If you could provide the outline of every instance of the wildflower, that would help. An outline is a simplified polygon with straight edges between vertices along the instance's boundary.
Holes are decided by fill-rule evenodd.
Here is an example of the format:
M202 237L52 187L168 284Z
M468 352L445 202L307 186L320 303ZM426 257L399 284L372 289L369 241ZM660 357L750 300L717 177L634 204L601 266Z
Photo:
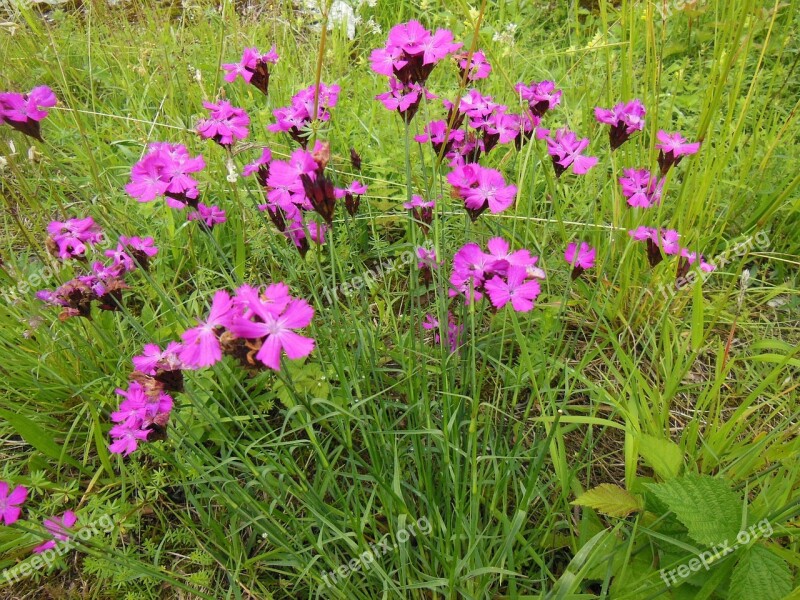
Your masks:
M591 247L587 242L581 242L579 247L576 243L569 243L564 254L564 258L573 268L571 275L572 280L577 279L585 270L595 266L596 249Z
M453 127L448 131L448 122L444 120L435 120L427 123L424 129L425 133L417 135L413 138L420 143L425 143L430 141L436 154L441 154L443 147L446 155L451 149L453 144L464 140L465 134L463 130Z
M234 139L245 139L249 133L250 118L244 109L234 107L227 100L222 100L218 103L203 102L203 106L209 111L210 117L199 121L197 125L197 131L204 139L212 139L223 147L228 148L233 144Z
M329 228L326 224L319 224L314 221L310 221L307 225L308 237L314 242L320 245L325 244L325 235Z
M541 82L533 82L529 85L519 83L515 85L515 91L519 94L521 99L528 102L530 110L533 115L540 118L544 116L547 111L553 109L561 103L562 91L555 89L555 83L552 81L543 81Z
M207 320L204 322L199 320L199 325L184 332L181 336L184 344L180 353L180 361L193 368L199 368L212 365L221 360L222 354L218 338L219 328L226 327L230 324L233 314L233 305L231 297L227 292L220 290L215 293Z
M356 148L350 147L350 156L351 164L354 170L360 171L362 166L362 162L361 157L355 149Z
M661 229L661 230L641 226L636 229L629 231L629 235L636 241L645 241L647 249L648 261L653 268L663 260L663 255L676 255L680 253L681 249L679 243L680 234L674 230Z
M419 247L416 250L418 261L417 265L419 269L438 269L439 264L436 255L435 248Z
M196 211L190 212L187 217L189 221L199 220L209 229L213 228L215 225L223 223L226 221L226 215L225 211L215 205L208 206L202 203L199 203Z
M328 121L331 115L329 109L336 106L340 89L338 85L329 86L320 82L317 103L317 114L313 115L317 88L314 84L300 91L292 97L290 106L275 109L273 113L276 119L276 123L268 125L267 129L272 132L286 132L305 149L311 132L309 126L314 121Z
M336 202L337 197L332 182L327 179L320 168L316 173L316 176L312 178L311 174L303 173L300 177L306 197L311 204L314 210L320 214L328 225L332 225Z
M634 132L644 129L644 120L646 112L644 105L640 100L635 99L627 103L619 103L611 109L595 108L596 119L600 122L611 126L609 132L610 146L612 151L625 143Z
M448 182L455 188L455 192L464 200L466 210L474 222L480 214L488 208L493 214L504 212L514 201L517 191L516 185L511 184L507 185L501 173L493 169L484 168L476 164L471 164L456 168L447 176Z
M95 275L89 275L79 276L66 282L54 291L48 290L41 290L35 293L36 298L48 304L64 308L58 317L62 321L72 317L80 316L86 318L91 318L91 303L96 300L100 309L105 310L118 310L122 302L122 290L127 288L124 282L116 276L112 269L108 274L108 278L102 279Z
M167 205L172 208L181 209L188 205L196 208L198 195L197 182L188 174L200 171L206 167L202 156L192 157L184 145L155 142L149 145L147 154L131 168L131 181L124 187L127 193L140 202L150 202L161 196L165 196Z
M420 195L412 195L411 201L403 204L403 207L412 211L412 215L414 219L420 226L423 230L427 232L432 221L433 217L433 209L435 205L435 201L425 201Z
M410 122L417 111L423 96L429 99L435 98L435 96L426 91L423 87L418 84L414 83L404 85L397 78L390 78L389 82L390 86L390 91L374 96L383 104L386 109L398 112L406 123Z
M700 142L690 143L678 133L669 134L661 129L657 135L659 142L656 146L659 151L658 162L661 169L661 174L665 176L673 165L677 166L685 156L694 154L698 152L700 146Z
M0 124L5 123L24 134L42 141L40 123L49 113L42 109L56 106L57 98L49 86L38 86L26 94L22 93L8 92L0 93Z
M120 236L118 245L116 249L110 249L105 251L105 255L113 258L113 265L120 268L121 272L130 271L134 270L138 266L147 271L149 264L149 259L158 253L158 248L154 246L154 241L152 237L140 238L136 236L130 237L124 236Z
M68 510L60 517L54 517L43 521L44 526L53 538L34 548L33 552L38 554L56 547L56 541L66 541L69 539L68 530L72 528L77 522L77 517L74 512Z
M184 386L184 380L182 370L189 367L180 358L183 348L183 344L173 341L168 343L163 352L157 344L145 344L141 355L133 357L132 362L136 370L131 378L139 382L144 386L153 391L183 392Z
M624 176L619 179L622 189L623 194L627 199L628 204L633 207L649 208L654 205L660 204L665 179L659 180L657 176L651 176L650 171L643 169L639 170L633 169L624 169Z
M266 95L268 94L269 78L270 78L269 65L277 63L279 58L274 46L274 44L268 53L262 55L256 48L245 48L239 63L222 64L222 69L226 71L225 80L230 83L240 76L247 82Z
M576 133L563 128L556 131L555 138L546 137L548 152L551 156L557 178L571 166L575 174L585 174L598 163L597 157L585 156L581 153L589 144L589 138L578 139Z
M287 296L283 295L282 289L268 289L265 293L266 299L249 296L241 299L250 316L233 317L229 330L238 337L253 340L261 340L261 344L255 358L273 370L280 371L280 359L283 352L291 360L307 357L314 348L315 343L313 339L300 335L294 331L309 326L315 311L304 299L292 299L287 301ZM277 293L277 299L273 296Z
M103 239L103 232L95 223L91 216L80 219L74 218L64 222L54 221L50 222L47 228L49 235L46 244L48 251L54 256L63 260L71 258L84 258L88 245L100 243Z
M483 51L478 50L472 54L468 64L468 54L464 53L456 55L457 60L462 80L474 81L488 77L491 71L491 66L487 60Z
M385 48L374 50L370 57L372 68L376 73L396 78L405 86L412 84L424 85L434 66L445 57L459 49L462 44L453 42L453 34L448 30L439 29L433 34L416 21L412 20L395 26L390 30Z
M0 522L8 526L12 524L18 520L22 510L21 507L27 498L28 490L23 486L17 486L9 493L10 485L5 482L0 482Z
M485 283L485 290L495 308L501 308L510 302L516 312L529 312L534 306L535 300L541 292L540 283L534 278L530 278L527 270L522 267L510 266L505 276L496 275L490 280Z
M337 188L334 190L334 194L337 199L344 198L345 200L345 207L347 211L351 216L355 216L360 205L360 197L367 192L367 187L358 181L353 181L348 187L343 189Z
M459 339L463 331L463 326L457 324L453 315L448 310L448 320L447 335L451 353L455 352L458 346ZM434 342L439 345L440 339L439 328L440 324L433 314L427 313L423 325L424 329L434 331Z

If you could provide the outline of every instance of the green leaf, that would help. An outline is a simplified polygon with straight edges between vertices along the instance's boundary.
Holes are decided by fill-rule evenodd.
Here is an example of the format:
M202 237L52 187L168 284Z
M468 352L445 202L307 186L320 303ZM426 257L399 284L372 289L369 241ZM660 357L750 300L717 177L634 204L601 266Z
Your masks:
M624 517L643 508L641 501L626 490L618 486L611 484L600 484L600 485L582 494L572 502L572 504L592 508L606 515L616 517Z
M710 546L728 541L732 543L738 532L741 519L741 500L731 489L725 480L706 475L688 474L662 484L646 484L652 493L668 507L687 528L689 536L698 543Z
M670 440L643 434L640 439L639 448L639 453L648 465L664 480L671 480L678 476L683 465L683 453L680 447Z
M779 600L784 598L792 591L792 574L787 563L764 546L755 545L742 555L735 567L731 576L730 593L729 600L755 600L774 599Z
M70 456L65 453L63 448L53 441L53 436L27 417L4 410L0 410L0 417L7 421L20 437L43 454L59 462L66 462L80 471L84 471L84 467Z
M704 300L702 292L702 281L697 281L694 286L693 292L692 313L691 338L692 349L697 352L702 346L704 335Z

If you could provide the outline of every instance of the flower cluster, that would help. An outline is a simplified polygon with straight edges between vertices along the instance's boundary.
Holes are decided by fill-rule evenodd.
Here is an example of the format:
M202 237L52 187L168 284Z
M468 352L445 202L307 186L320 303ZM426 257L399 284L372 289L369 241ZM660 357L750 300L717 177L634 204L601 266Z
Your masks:
M468 81L474 81L487 78L491 72L491 66L486 57L483 51L478 50L473 53L471 57L466 53L459 54L455 57L457 61L461 78Z
M632 207L648 208L652 206L660 204L665 180L651 174L650 170L644 169L624 169L624 176L619 179L622 189L623 194L627 199L627 203Z
M659 151L658 161L662 175L666 175L672 166L676 166L682 161L683 157L697 153L700 146L700 142L690 143L679 133L670 133L660 130L657 134L657 138L659 142L656 146Z
M510 252L508 241L498 237L489 240L486 253L476 243L467 243L454 254L452 271L450 279L451 288L449 293L451 297L464 295L466 304L479 301L487 294L494 308L500 308L510 303L516 312L529 312L533 307L536 299L541 291L539 280L545 277L544 271L536 265L538 258L525 249Z
M452 313L448 312L447 338L451 353L457 350L460 338L463 332L463 325L458 325ZM437 345L441 343L441 337L439 333L440 322L433 314L429 313L424 316L423 329L434 331L434 341Z
M644 241L646 244L648 261L653 268L662 261L665 255L670 256L680 256L679 272L685 272L693 264L699 261L700 269L705 272L712 272L717 267L705 261L703 256L680 245L680 235L677 231L670 229L658 229L641 226L636 229L629 231L629 235L636 241Z
M466 164L456 168L447 175L447 180L453 187L455 193L464 200L465 207L472 220L475 221L479 215L487 209L494 214L502 212L513 204L517 191L516 185L507 184L499 171L481 166L477 164Z
M589 144L590 140L586 138L579 139L575 133L565 128L561 128L555 132L554 137L548 136L546 140L548 152L552 159L556 176L560 177L570 166L575 174L581 175L586 173L597 164L598 158L582 154Z
M338 84L329 86L320 82L318 93L315 84L300 91L292 97L290 106L275 109L273 113L276 119L276 123L268 125L267 129L272 132L288 132L290 136L305 149L312 131L309 126L315 121L327 121L331 118L330 109L336 106L340 90ZM316 101L316 114L313 113Z
M0 482L0 523L7 525L11 525L19 519L21 512L21 507L27 498L28 490L23 486L17 486L9 492L10 487L7 482Z
M224 148L229 148L234 143L234 139L246 139L249 133L250 118L244 109L232 106L226 99L217 103L203 102L203 106L209 111L209 118L200 120L196 127L200 136L206 139L211 139Z
M561 103L562 91L556 89L554 81L543 81L541 82L533 82L528 85L521 83L516 84L515 90L523 101L527 102L529 109L533 115L539 118L543 117L548 111L553 109Z
M595 107L595 115L598 122L610 125L609 136L611 151L615 150L628 140L632 134L643 129L646 112L644 105L638 98L626 103L622 102L616 105L611 109L606 109L599 107Z
M57 104L57 99L52 89L47 86L37 86L27 93L6 92L0 93L0 124L5 123L26 135L42 141L40 122L48 115L47 111L42 109L53 107Z
M569 263L573 268L571 275L572 280L578 279L585 270L595 267L596 250L587 243L582 241L579 245L573 242L568 245L565 251L564 256L565 261Z
M399 112L405 122L410 122L416 112L422 97L435 98L425 90L425 84L435 65L447 56L457 51L463 44L453 42L453 34L448 30L440 29L433 33L422 26L419 22L413 20L406 23L398 24L389 31L386 47L373 50L370 57L371 65L374 72L389 77L390 91L376 97L387 109ZM475 65L476 74L481 65ZM468 67L465 61L464 68Z
M47 230L49 235L46 241L46 247L53 256L62 260L74 258L84 258L88 245L102 243L104 234L91 217L69 219L65 222L53 221L48 225Z
M150 143L147 154L131 168L131 181L124 187L127 193L140 202L150 202L161 196L166 197L166 203L170 208L182 209L188 206L197 208L199 192L198 182L189 175L205 169L203 156L191 157L185 145L162 142Z
M247 82L266 95L268 92L269 80L270 76L269 65L278 63L279 57L274 46L266 54L262 54L257 48L245 48L240 61L237 63L222 64L222 69L226 71L225 81L230 83L240 76Z
M425 233L427 232L433 220L433 209L435 206L435 200L427 201L418 195L412 195L412 200L403 204L404 208L410 210L414 219Z
M117 248L105 250L105 255L112 258L110 263L97 262L92 263L90 273L78 276L66 282L55 290L40 290L35 296L45 303L64 308L58 318L62 320L77 316L91 318L91 303L96 302L101 310L117 311L122 303L122 291L128 287L124 280L124 274L139 267L147 270L150 258L156 255L158 251L151 237L144 238L120 236ZM71 223L81 224L72 228L73 235L76 229L84 232L91 231L94 241L98 241L102 233L94 227L94 223L90 216L83 219L72 219L64 223L54 221L47 227L51 235L47 242L48 248L60 247L58 235ZM85 257L85 247L81 248L78 243L90 243L85 236L77 242L68 242L64 247L73 250L71 256Z
M44 527L53 538L34 548L33 553L41 553L56 547L57 541L67 541L69 537L67 532L77 523L77 515L72 511L68 510L60 517L56 516L49 519L45 519L43 522Z

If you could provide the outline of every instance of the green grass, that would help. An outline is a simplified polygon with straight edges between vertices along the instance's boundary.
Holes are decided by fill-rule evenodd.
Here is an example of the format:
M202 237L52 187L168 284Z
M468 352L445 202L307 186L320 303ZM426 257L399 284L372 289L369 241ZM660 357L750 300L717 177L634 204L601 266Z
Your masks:
M359 10L384 30L347 39L341 27L330 32L323 48L315 20L282 3L250 12L195 1L179 8L133 3L116 9L88 2L82 11L10 14L17 31L0 30L0 88L19 90L49 84L61 101L43 123L43 145L1 127L3 291L18 290L0 303L0 480L31 487L26 520L0 530L0 569L28 559L40 519L72 508L84 525L111 514L113 532L95 536L56 564L0 592L0 597L183 598L770 598L742 579L761 551L743 549L681 586L666 588L660 576L710 546L651 485L687 481L685 474L713 475L726 489L695 501L696 515L718 536L768 518L775 533L756 547L769 550L773 583L798 571L798 374L800 370L800 252L799 1L701 0L694 11L676 11L662 22L652 2L591 2L383 3ZM402 121L374 100L386 81L370 71L368 58L394 24L411 19L453 30L457 39L486 51L494 72L478 88L515 108L514 82L553 79L564 92L563 105L547 117L546 127L565 125L593 140L590 149L601 161L587 176L555 178L542 142L492 151L486 163L520 188L516 208L469 223L430 147L408 144ZM107 453L109 416L143 343L173 341L207 309L213 290L283 280L316 308L310 331L318 346L307 360L252 376L227 359L211 369L187 374L187 393L177 396L166 441L147 444L126 460ZM252 116L251 136L233 157L239 171L266 144L281 158L295 148L288 138L266 133L274 109L314 82L320 57L322 81L343 87L331 121L317 136L331 142L333 179L343 186L356 176L370 186L356 220L339 211L330 242L302 259L256 208L262 197L253 180L228 181L225 152L192 133L204 100L224 95ZM124 311L62 322L32 292L71 279L74 267L54 262L43 249L49 220L92 214L109 235L153 235L160 250L149 273L132 273ZM537 307L529 315L451 305L446 292L452 253L468 240L483 243L497 234L538 255L547 275ZM228 222L207 235L160 202L140 205L123 192L130 170L150 141L178 141L206 158L202 194L228 211ZM671 172L660 208L630 210L616 182L624 168L656 165L655 134L661 128L704 141L700 151ZM649 269L643 249L624 231L640 225L674 227L706 257L731 259L699 285L673 293L674 261ZM444 265L428 289L399 257L423 241L402 205L411 193L441 198L430 236ZM218 65L237 59L245 44L267 49L274 42L280 55L267 99L241 81L225 85ZM610 156L606 128L595 122L593 108L640 97L648 108L646 129ZM432 527L329 588L322 578L424 516ZM572 501L602 483L621 487L644 505L622 518ZM432 344L420 326L426 311L443 318L450 306L466 330L458 353ZM598 246L598 266L571 283L562 249L579 238ZM349 296L324 293L389 261L399 267ZM462 92L453 68L440 65L430 80L433 91L453 100ZM434 104L423 106L411 124L411 136L441 113ZM48 266L55 275L29 290L15 287ZM510 23L517 23L514 45L492 39ZM736 500L736 523L713 523ZM360 176L349 165L350 146L364 158ZM729 251L735 243L756 238L744 254Z

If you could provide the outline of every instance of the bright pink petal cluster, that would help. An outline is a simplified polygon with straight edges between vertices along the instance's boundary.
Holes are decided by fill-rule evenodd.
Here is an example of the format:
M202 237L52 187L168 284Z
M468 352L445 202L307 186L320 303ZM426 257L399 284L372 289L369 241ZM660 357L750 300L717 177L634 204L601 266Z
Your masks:
M230 102L222 99L219 103L203 102L203 106L209 111L209 118L200 120L195 128L202 138L213 140L221 146L229 147L234 143L234 139L244 139L248 137L249 133L250 118L244 109L232 106Z
M619 179L622 189L623 194L627 199L627 203L633 207L648 208L652 206L660 204L665 180L659 178L655 175L651 175L650 171L646 169L624 169L624 176Z
M619 103L611 109L596 107L595 112L596 119L601 123L610 125L609 138L612 151L626 142L633 133L643 129L646 110L642 102L638 99L634 99L629 102Z
M582 153L589 145L590 140L586 138L579 139L575 133L565 128L556 131L554 137L547 137L546 141L549 153L552 159L556 175L558 178L571 166L574 173L581 175L586 173L597 164L598 158L590 156L586 156Z
M236 78L240 76L247 82L266 94L268 93L269 78L270 76L269 65L276 64L279 58L274 45L268 53L262 54L257 48L245 48L239 62L223 64L222 69L227 72L224 78L226 82L233 82Z
M206 166L202 156L191 157L185 146L178 144L171 144L163 142L157 142L150 145L144 157L131 168L131 181L125 187L127 194L141 202L150 202L161 196L165 196L167 205L173 208L182 209L187 205L196 208L199 192L197 187L198 182L188 175L200 171Z
M532 309L536 298L541 290L538 280L545 277L544 271L535 265L539 258L531 255L529 251L524 249L511 252L508 242L502 238L497 237L489 240L486 253L475 243L466 244L454 254L452 273L450 279L450 296L464 296L466 304L481 300L484 295L488 295L494 308L500 308L510 302L517 312L526 312Z
M699 150L700 146L700 142L689 143L680 133L670 133L660 130L657 134L658 143L655 147L660 150L658 160L662 175L666 175L672 166L677 166L685 156L696 154Z
M546 80L541 82L532 82L528 85L521 83L515 84L515 90L519 95L522 100L527 102L530 110L534 116L541 118L545 115L547 111L553 109L560 104L562 96L562 91L556 89L555 82Z
M294 95L289 106L276 109L273 112L277 122L268 126L267 129L272 132L286 132L305 149L312 132L309 126L314 121L327 121L331 118L330 109L336 106L341 88L336 84L328 86L320 82L317 103L317 111L314 115L315 97L317 93L317 87L312 85Z
M673 256L680 256L689 266L699 260L701 270L705 272L713 271L716 267L706 261L702 256L680 245L680 235L676 230L652 228L641 226L628 232L635 241L642 241L646 242L648 260L651 266L655 266L662 260L664 255Z
M452 313L448 312L448 320L447 335L450 351L454 352L458 349L459 340L463 331L463 325L458 325ZM440 324L438 319L432 313L427 313L423 325L424 329L434 331L434 341L437 345L441 343L439 331Z
M500 171L483 167L477 164L466 164L454 169L447 177L448 182L453 186L454 190L464 201L465 207L473 221L488 208L493 215L502 212L513 204L518 188L512 184L507 185Z
M21 513L21 508L27 498L28 490L23 486L17 486L9 492L11 486L6 482L0 482L0 524L10 525L17 521Z
M572 276L572 280L576 279L586 270L595 266L596 253L596 249L592 247L586 242L581 242L580 245L574 242L568 244L564 254L564 259L573 267Z
M50 222L47 228L49 236L47 240L47 248L54 256L63 260L73 258L82 258L86 256L87 247L102 242L104 234L91 217L69 219L64 222L54 221Z
M215 205L208 206L202 203L198 203L197 210L189 213L187 217L190 221L198 220L204 223L206 227L210 229L217 225L226 222L226 212L219 207Z
M117 410L111 414L111 419L115 424L109 432L113 441L109 446L109 452L117 454L128 455L137 449L140 442L147 441L150 434L165 429L174 403L172 397L159 388L147 388L137 381L131 381L127 390L117 389L116 393L124 398Z
M460 72L462 78L466 77L467 81L474 81L487 78L491 72L491 66L482 50L474 51L468 63L469 54L463 53L456 56Z
M56 516L43 521L44 526L52 538L33 549L33 553L40 553L55 548L58 541L67 541L69 538L69 530L77 523L77 517L75 513L71 511L67 511L60 517Z
M48 111L43 109L57 105L57 99L51 88L47 86L39 86L26 93L6 92L0 93L0 124L5 123L23 133L41 141L40 121L48 115Z

